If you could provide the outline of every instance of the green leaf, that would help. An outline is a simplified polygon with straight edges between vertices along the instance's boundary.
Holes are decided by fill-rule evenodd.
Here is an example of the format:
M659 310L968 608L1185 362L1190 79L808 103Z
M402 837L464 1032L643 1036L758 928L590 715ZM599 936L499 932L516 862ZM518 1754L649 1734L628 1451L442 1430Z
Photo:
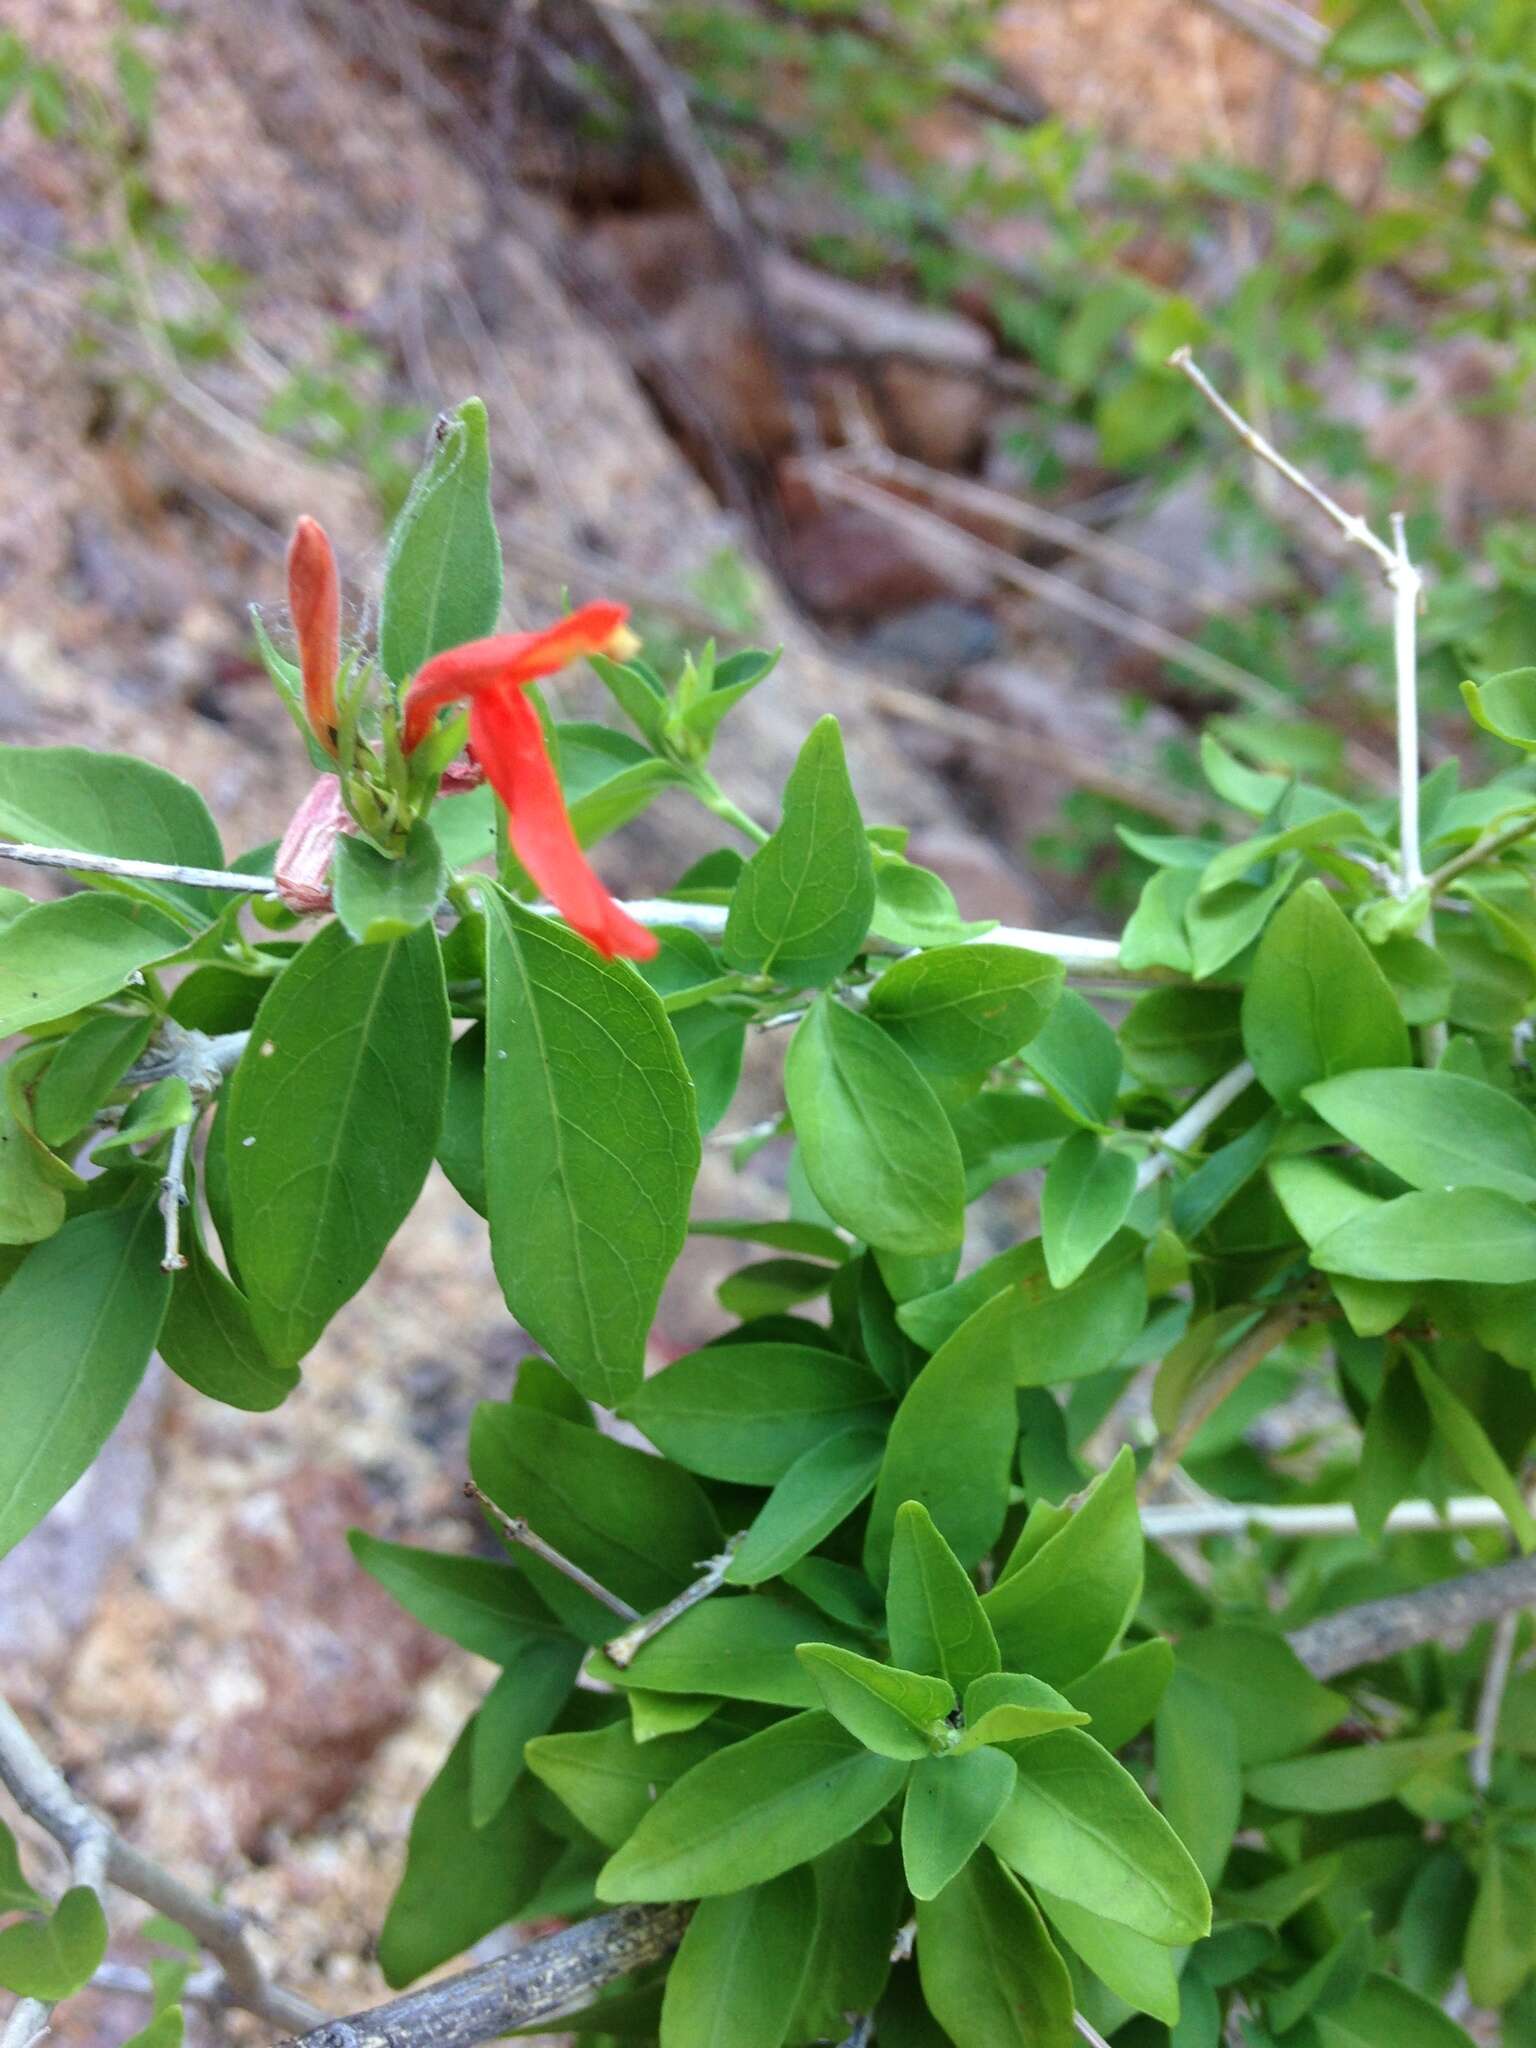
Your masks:
M1072 1982L1034 1904L1014 1878L989 1855L977 1854L936 1898L917 1903L917 1960L925 2001L954 2048L1072 2048L1074 2039Z
M776 1485L806 1452L851 1428L883 1424L890 1414L887 1389L865 1366L810 1346L746 1342L712 1346L686 1356L646 1380L623 1406L623 1413L672 1460L707 1477L757 1485Z
M1158 1796L1167 1817L1209 1886L1221 1878L1239 1824L1243 1793L1238 1726L1228 1705L1216 1688L1191 1671L1177 1668L1156 1716L1155 1751Z
M1120 939L1120 962L1128 972L1140 972L1149 967L1165 966L1185 974L1193 970L1193 956L1185 925L1185 915L1197 891L1197 875L1183 869L1164 869L1150 876Z
M379 656L386 675L397 684L414 674L431 655L495 632L500 615L503 577L500 547L490 501L490 463L487 419L482 401L472 397L438 421L431 455L415 482L390 535L380 607Z
M23 1876L14 1835L4 1823L0 1823L0 1913L15 1910L38 1912L44 1911L44 1901Z
M1301 1662L1288 1643L1277 1631L1241 1623L1225 1623L1182 1636L1177 1651L1179 1670L1197 1677L1226 1705L1236 1731L1238 1760L1246 1768L1292 1756L1331 1733L1350 1713L1347 1697L1319 1683Z
M1461 694L1474 721L1490 734L1526 752L1536 749L1536 668L1524 667L1494 677L1482 685L1466 680L1461 685Z
M345 834L337 840L330 874L337 915L349 934L359 943L380 944L403 938L432 919L446 888L447 870L433 830L425 820L416 821L398 858L390 859L362 838Z
M1408 1347L1408 1355L1435 1432L1475 1488L1496 1500L1509 1521L1523 1552L1536 1550L1536 1520L1527 1506L1520 1487L1474 1414L1461 1401L1416 1347Z
M1369 1208L1337 1225L1312 1246L1312 1262L1323 1271L1368 1280L1419 1283L1436 1280L1513 1284L1536 1281L1536 1214L1508 1194L1480 1188L1463 1188L1408 1194Z
M906 1766L868 1752L828 1714L814 1711L796 1715L707 1759L661 1795L597 1878L598 1897L610 1902L706 1897L760 1883L821 1854L861 1828L898 1793L906 1777Z
M14 1083L16 1077L13 1066L0 1070L0 1245L9 1247L35 1244L53 1235L65 1219L66 1193L53 1156L16 1111L26 1103Z
M987 1837L992 1847L1020 1876L1061 1897L1171 1946L1196 1940L1210 1930L1210 1904L1205 1884L1188 1852L1133 1779L1092 1737L1075 1728L1043 1736L1018 1751L1019 1779L1012 1799Z
M1010 1357L996 1335L1013 1305L1002 1295L974 1313L923 1367L897 1409L876 1489L864 1547L865 1568L876 1584L884 1584L898 1510L907 1502L921 1502L963 1566L974 1565L995 1543L1005 1516L1017 1424Z
M778 1481L739 1545L725 1574L728 1584L755 1586L784 1572L806 1555L849 1516L874 1487L885 1449L885 1430L854 1426L815 1444L801 1454Z
M1432 1428L1429 1411L1410 1362L1402 1357L1389 1364L1366 1420L1360 1457L1350 1484L1349 1494L1362 1535L1379 1544L1391 1509L1411 1492L1414 1479L1431 1444Z
M966 1570L934 1524L928 1510L919 1501L906 1501L898 1508L894 1521L886 1602L887 1630L893 1659L902 1666L941 1677L961 1696L974 1682L1000 1669L1000 1656L985 1610Z
M660 1607L696 1576L697 1561L719 1550L722 1536L712 1509L696 1482L676 1466L532 1405L485 1403L475 1411L470 1432L470 1467L477 1484L505 1513L524 1516L544 1540L641 1613ZM517 1560L540 1595L574 1633L593 1643L615 1634L614 1614L528 1551L519 1548Z
M1174 1662L1171 1646L1161 1638L1153 1638L1108 1658L1062 1690L1073 1705L1088 1714L1095 1739L1111 1752L1120 1749L1151 1722L1172 1675Z
M133 2034L122 2044L122 2048L182 2048L185 2028L183 2007L178 2003L169 2006L158 2014L143 2028Z
M1106 1125L1113 1117L1122 1073L1121 1053L1115 1035L1096 1010L1075 991L1064 991L1045 1023L1021 1053L1025 1063L1061 1109L1078 1122L1092 1126Z
M125 1016L103 1013L88 1018L62 1040L37 1083L32 1096L35 1130L44 1145L57 1148L76 1136L118 1087L127 1071L146 1048L155 1023L152 1015Z
M1356 1069L1402 1068L1411 1064L1407 1029L1387 981L1370 950L1319 881L1305 882L1272 918L1263 936L1243 998L1242 1023L1244 1046L1264 1087L1284 1108L1295 1110L1310 1085Z
M956 1284L904 1303L897 1311L898 1325L927 1350L937 1350L981 1305L1005 1295L1012 1306L996 1332L1009 1355L1014 1382L1025 1387L1090 1377L1116 1361L1142 1328L1147 1310L1144 1239L1129 1228L1118 1233L1069 1289L1054 1289L1046 1272L1043 1243L1037 1238L997 1256Z
M1374 1956L1371 1916L1367 1911L1356 1918L1341 1936L1299 1976L1269 2000L1266 2017L1277 2033L1287 2033L1310 2013L1346 2004L1359 1992Z
M88 1981L105 1957L109 1930L99 1897L87 1886L75 1885L64 1893L52 1914L45 1919L20 1922L0 1930L0 1984L22 1996L53 2002L68 1997Z
M339 1307L363 1286L414 1204L432 1162L446 1089L450 1019L436 935L427 927L392 945L358 946L334 923L308 942L265 996L228 1092L226 1146L234 1253L258 1330L275 1364L290 1365L302 1358Z
M960 1242L964 1230L965 1178L957 1142L941 1106L916 1066L880 1027L826 995L816 1001L795 1031L784 1070L785 1095L809 1183L831 1217L869 1244L891 1252L919 1255L946 1251Z
M1037 1888L1038 1900L1049 1922L1092 1972L1117 1998L1171 2026L1179 2020L1180 1990L1172 1951L1145 1936Z
M182 1381L208 1397L245 1412L259 1413L274 1410L300 1384L298 1368L274 1365L259 1336L247 1299L211 1258L205 1245L194 1200L182 1211L179 1235L185 1267L175 1274L168 1308L159 1338L159 1350L166 1364Z
M903 1816L901 1844L908 1889L918 1901L932 1900L953 1880L979 1847L1014 1789L1018 1769L1011 1758L998 1749L980 1749L973 1753L927 1757L916 1764L908 1784Z
M798 2000L809 1959L816 1904L815 1881L810 1870L796 1868L767 1883L725 1896L703 1900L693 1915L667 1976L660 2023L660 2048L781 2048Z
M471 1742L470 1824L477 1831L498 1816L524 1769L526 1742L547 1732L571 1693L582 1658L580 1644L532 1638L515 1660L500 1672L474 1718Z
M884 853L875 861L876 906L869 925L872 932L895 946L919 948L956 945L980 938L996 927L996 920L962 920L953 893L939 875L893 854Z
M1425 1191L1466 1186L1497 1189L1527 1203L1536 1200L1536 1116L1503 1090L1445 1071L1391 1068L1358 1071L1306 1088L1304 1102L1339 1133L1414 1187Z
M1016 1570L1009 1566L983 1601L1005 1668L1024 1669L1058 1687L1084 1675L1103 1659L1119 1639L1136 1608L1142 1585L1143 1545L1135 1494L1135 1464L1126 1447L1107 1471L1098 1477L1073 1515Z
M1090 1718L1052 1687L1035 1678L1012 1672L997 1672L977 1678L965 1693L965 1728L952 1753L962 1755L989 1744L1010 1744L1028 1741L1062 1727L1080 1726Z
M713 1734L694 1732L658 1737L641 1746L626 1721L614 1721L600 1728L535 1737L525 1745L527 1769L554 1793L588 1833L608 1849L622 1845L655 1802L658 1786L671 1786L718 1750Z
M943 1680L885 1665L843 1648L814 1642L801 1644L795 1653L812 1678L825 1705L866 1747L881 1755L907 1761L929 1756L946 1737L946 1720L957 1704L953 1689Z
M418 1621L467 1650L502 1665L515 1665L532 1637L552 1638L559 1632L557 1623L519 1572L509 1565L483 1558L443 1554L386 1541L362 1530L352 1530L347 1538L355 1560Z
M0 834L15 840L111 856L221 869L226 865L218 831L201 797L185 781L135 757L70 746L44 748L0 746ZM211 921L228 900L220 894L183 885L114 878L113 886L126 895L171 905L184 919L191 912L199 923Z
M787 1595L752 1594L733 1597L719 1595L685 1612L645 1645L622 1671L605 1657L592 1659L590 1674L609 1683L669 1693L710 1694L796 1708L819 1707L823 1696L814 1677L798 1660L798 1646L830 1633L823 1618ZM849 1644L854 1638L835 1630L839 1643Z
M592 667L631 722L653 749L662 747L665 741L667 710L666 692L658 679L644 662L621 663L601 654L590 657Z
M1506 1839L1491 1829L1483 1843L1476 1895L1466 1929L1463 1956L1468 1993L1477 2005L1500 2009L1520 1991L1536 1964L1532 1940L1533 1915L1536 1911L1536 1855L1527 1843Z
M1293 856L1277 862L1272 879L1265 885L1234 883L1208 896L1196 895L1185 907L1185 925L1190 941L1192 971L1199 980L1216 973L1240 955L1259 936L1272 912L1285 896L1295 878L1299 862Z
M871 986L867 1013L883 1025L914 1060L936 1072L957 1075L973 1074L1008 1059L1041 1029L1063 988L1065 971L1058 960L1018 948L983 943L939 948L895 962Z
M453 1187L470 1208L483 1218L488 1206L485 1163L485 1027L478 1021L452 1042L442 1124L437 1143L437 1160Z
M520 907L500 889L487 885L486 1179L495 1269L512 1312L582 1392L611 1406L641 1381L645 1345L664 1281L685 1239L688 1207L700 1155L693 1087L660 1000L626 962L603 960L575 934Z
M462 1952L491 1931L513 1919L531 1898L559 1853L560 1844L533 1819L534 1787L525 1777L490 1824L477 1830L471 1823L470 1804L474 1719L461 1732L441 1770L422 1796L411 1824L403 1874L378 1938L378 1957L386 1982L395 1989Z
M1236 1064L1242 1054L1238 999L1232 991L1208 987L1170 987L1151 990L1136 1001L1121 1026L1120 1045L1127 1066L1134 1075L1158 1088L1203 1088Z
M161 1231L159 1214L153 1203L81 1214L30 1252L0 1295L0 1556L10 1550L48 1511L87 1469L115 1427L145 1371L165 1314L171 1283L160 1267Z
M1318 1755L1264 1765L1247 1773L1246 1788L1250 1796L1287 1812L1335 1813L1352 1811L1391 1799L1420 1771L1463 1754L1476 1743L1474 1734L1453 1731L1333 1750Z
M736 969L769 974L786 987L824 986L849 964L865 943L875 902L874 874L863 824L849 779L838 722L829 715L817 722L804 744L785 788L782 824L746 866L733 896L723 943L724 958Z
M156 905L122 896L85 892L37 904L0 929L0 1038L64 1016L115 994L144 967L181 950L188 940L185 928Z
M1065 1289L1078 1279L1123 1223L1136 1192L1137 1168L1131 1154L1106 1147L1093 1133L1083 1130L1066 1139L1046 1172L1040 1207L1043 1249L1050 1280L1056 1289Z
M874 2010L890 1976L893 1941L908 1906L900 1859L894 1845L851 1840L820 1857L811 1866L816 1884L816 1916L814 1933L798 2007L787 2036L791 2041L836 2039L847 2023L846 2014Z
M851 1250L848 1241L833 1228L817 1222L790 1220L693 1220L688 1227L690 1236L715 1237L764 1245L776 1250L839 1264L847 1263Z
M1382 2043L1391 2043L1393 2048L1472 2048L1471 2037L1434 2003L1396 1979L1373 1973L1349 2005L1316 2014L1313 2018L1321 2048L1382 2048Z

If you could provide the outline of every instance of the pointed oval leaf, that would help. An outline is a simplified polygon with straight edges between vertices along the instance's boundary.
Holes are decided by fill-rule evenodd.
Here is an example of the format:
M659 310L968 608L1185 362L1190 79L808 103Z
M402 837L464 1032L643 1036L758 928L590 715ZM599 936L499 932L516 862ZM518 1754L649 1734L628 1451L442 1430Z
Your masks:
M867 1010L918 1063L943 1074L972 1075L1008 1059L1042 1028L1064 985L1064 970L1060 961L1016 947L976 943L935 949L895 962L871 986Z
M1070 1728L1041 1738L1018 1751L1019 1776L1014 1795L987 1838L996 1852L1018 1875L1094 1912L1170 1945L1194 1942L1210 1930L1210 1902L1206 1886L1186 1849L1134 1780L1091 1736Z
M624 1668L616 1666L604 1655L591 1660L590 1674L609 1683L675 1694L710 1694L796 1708L818 1707L823 1701L816 1681L797 1658L799 1645L828 1636L850 1646L855 1639L788 1595L756 1594L734 1597L719 1595L687 1611L647 1643Z
M335 1313L368 1279L421 1191L437 1143L447 1079L450 1022L437 936L427 927L392 945L359 946L335 923L307 943L265 996L229 1089L225 1138L234 1253L258 1330L275 1365L297 1364Z
M803 1453L778 1481L735 1552L726 1573L727 1583L754 1586L783 1573L803 1558L848 1517L873 1489L885 1449L885 1430L855 1427L823 1440Z
M1011 1795L1018 1771L1012 1759L997 1749L984 1749L975 1753L928 1757L916 1764L909 1780L903 1815L901 1844L908 1889L919 1902L936 1897L970 1860Z
M709 1758L662 1794L597 1877L597 1896L607 1901L687 1899L737 1891L818 1856L858 1830L900 1792L908 1767L865 1750L830 1714L813 1710L777 1724Z
M623 1406L623 1412L667 1457L710 1478L757 1485L776 1485L800 1456L850 1427L882 1424L890 1414L887 1390L865 1366L809 1345L743 1342L712 1346L684 1357L648 1379Z
M995 1634L1005 1668L1026 1670L1052 1685L1064 1685L1088 1672L1112 1650L1134 1613L1142 1584L1143 1540L1136 1506L1134 1461L1127 1447L1095 1482L1069 1520L1016 1570L1011 1562L982 1603Z
M1245 1049L1264 1087L1284 1107L1295 1110L1308 1086L1358 1068L1404 1068L1411 1063L1407 1029L1390 986L1366 944L1319 881L1304 883L1269 920L1243 998L1242 1026Z
M1075 2041L1071 1979L1031 1898L993 1856L975 1854L937 1898L917 1903L917 1961L925 2002L954 2048L1072 2048Z
M1041 1232L1046 1266L1053 1287L1064 1290L1077 1280L1122 1225L1136 1192L1137 1168L1129 1153L1108 1148L1091 1132L1080 1130L1062 1144L1047 1170L1041 1197Z
M403 682L434 654L495 632L500 613L503 575L500 546L491 506L489 438L485 406L473 397L439 419L431 453L395 523L389 542L380 607L379 654L384 673L395 683Z
M961 1755L982 1746L1029 1741L1059 1728L1084 1725L1090 1717L1048 1684L1023 1674L997 1672L975 1680L965 1694L965 1729L954 1751Z
M824 995L812 1007L795 1032L785 1066L785 1093L809 1184L832 1218L869 1244L897 1254L941 1253L960 1243L964 1227L964 1171L955 1135L933 1091L907 1055L874 1023Z
M801 1644L795 1653L810 1674L827 1708L868 1748L882 1755L908 1761L934 1753L935 1744L945 1739L945 1721L956 1705L955 1693L945 1681L885 1665L851 1651L824 1643L813 1642Z
M667 1975L660 2020L660 2048L781 2048L799 1996L808 1963L816 1909L815 1879L809 1869L795 1868L768 1882L727 1896L704 1899L695 1911Z
M1323 1271L1371 1281L1420 1283L1431 1280L1464 1281L1511 1285L1536 1280L1536 1214L1509 1194L1483 1188L1462 1187L1404 1195L1371 1207L1337 1225L1312 1245L1312 1262Z
M160 1268L161 1224L152 1203L81 1214L31 1251L0 1294L0 1556L10 1550L85 1472L115 1427L148 1365L166 1310L172 1280Z
M886 1602L887 1628L893 1660L901 1666L942 1677L961 1696L977 1680L1000 1669L1001 1660L995 1639L974 1584L920 1501L906 1501L895 1514Z
M187 929L158 905L121 896L86 892L37 904L0 928L0 1038L67 1015L115 994L142 968L181 950L187 944Z
M868 842L849 778L838 723L829 714L812 727L785 788L782 824L744 869L733 896L723 944L724 956L731 966L753 973L769 973L787 987L824 985L849 964L866 940L875 903L874 876Z
M663 1284L685 1240L688 1207L701 1153L693 1086L660 1000L625 961L605 961L574 933L519 906L503 891L487 884L486 1144L485 1171L493 1261L510 1310L583 1393L610 1406L634 1390L642 1378L645 1345Z
M1391 1068L1356 1071L1309 1087L1303 1094L1307 1105L1350 1142L1416 1188L1425 1191L1464 1186L1496 1189L1527 1203L1536 1200L1536 1116L1505 1091L1446 1071Z
M1009 1481L1018 1427L1011 1360L997 1333L1011 1314L1012 1304L1005 1294L984 1305L957 1330L921 1370L904 1397L892 1425L867 1530L864 1555L866 1569L877 1584L885 1583L897 1513L908 1500L922 1503L963 1566L974 1565L996 1541L1007 1510Z

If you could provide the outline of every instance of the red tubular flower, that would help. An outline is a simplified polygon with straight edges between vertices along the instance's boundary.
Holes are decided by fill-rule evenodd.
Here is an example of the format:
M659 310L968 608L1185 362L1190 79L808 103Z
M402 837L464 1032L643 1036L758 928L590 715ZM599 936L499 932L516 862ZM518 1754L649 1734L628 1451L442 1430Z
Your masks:
M340 664L339 581L334 554L324 529L312 517L302 516L295 525L287 556L289 599L299 651L306 716L318 742L334 756L336 752L335 730L338 720L334 685Z
M470 751L508 809L510 842L520 861L570 925L606 957L649 958L657 952L657 939L618 906L587 862L577 842L537 713L523 694L523 686L548 676L577 658L609 649L624 625L628 610L617 604L591 604L542 632L495 636L435 655L419 672L406 697L402 745L408 753L428 734L436 710L467 697L470 702Z

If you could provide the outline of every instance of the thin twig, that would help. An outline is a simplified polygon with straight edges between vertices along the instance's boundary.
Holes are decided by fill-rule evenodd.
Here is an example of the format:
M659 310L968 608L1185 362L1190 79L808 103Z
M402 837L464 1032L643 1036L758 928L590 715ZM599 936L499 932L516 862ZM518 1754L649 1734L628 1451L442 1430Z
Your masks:
M1249 450L1274 469L1323 513L1350 542L1369 551L1377 560L1390 583L1400 567L1396 553L1360 515L1347 512L1257 431L1220 393L1197 364L1187 344L1168 357L1169 366L1181 372Z
M703 1564L700 1577L664 1606L606 1644L603 1649L610 1661L621 1668L627 1668L641 1649L683 1614L715 1593L723 1583L727 1571L745 1532L740 1532L728 1541L723 1551Z
M1020 560L1017 556L958 527L937 514L910 503L826 461L795 465L813 487L867 510L931 545L987 566L1001 580L1050 605L1070 613L1197 676L1215 688L1272 716L1295 717L1296 705L1277 685L1205 648L1082 588L1071 580Z
M974 479L955 476L875 443L833 452L825 460L843 467L868 471L949 502L981 519L1002 524L1091 560L1179 599L1185 605L1218 614L1230 611L1231 605L1220 593L1204 589L1176 569L1063 513L1025 500Z
M1079 2012L1073 2011L1074 2026L1080 2037L1093 2048L1109 2048L1109 2044L1093 2025Z
M869 2048L875 2038L873 2017L868 2014L859 2014L853 2018L850 2030L838 2048Z
M321 2016L315 2006L271 1984L249 1944L240 1914L205 1899L126 1842L73 1791L7 1704L0 1700L0 1777L21 1809L70 1854L76 1882L90 1883L99 1893L107 1881L182 1924L221 1965L225 1984L223 2002L241 2007L274 2024L290 2028L312 2026ZM29 2002L23 2000L11 2015L1 2039L5 2048L22 2048L35 2037L18 2017Z
M1155 1541L1242 1535L1254 1530L1286 1539L1347 1538L1358 1534L1357 1512L1348 1501L1276 1506L1219 1501L1149 1504L1140 1509L1143 1532ZM1472 1496L1452 1499L1442 1504L1425 1499L1402 1500L1391 1510L1385 1525L1388 1534L1433 1533L1509 1527L1505 1508L1489 1497Z
M1510 1611L1536 1606L1536 1557L1529 1557L1353 1607L1309 1624L1287 1636L1290 1645L1311 1672L1321 1678L1385 1660L1429 1640L1451 1645L1463 1642L1473 1629Z
M0 842L0 858L34 865L242 893L269 893L271 886L270 878L217 870L47 847L28 843Z
M1303 1317L1299 1305L1287 1304L1272 1310L1193 1388L1175 1426L1158 1445L1139 1485L1143 1498L1153 1495L1171 1478L1202 1427L1237 1387L1293 1332Z
M567 1928L490 1963L452 1975L377 2008L319 2025L292 2044L292 2048L429 2048L470 2048L520 2026L565 2013L611 1982L665 1956L678 1945L692 1909L689 1904L627 1905Z
M1420 744L1417 684L1417 616L1423 589L1422 579L1408 553L1404 515L1391 514L1392 543L1383 540L1362 516L1347 511L1275 447L1220 394L1195 361L1187 344L1169 358L1244 445L1320 510L1349 542L1370 554L1377 563L1392 595L1400 855L1394 890L1401 900L1413 896L1423 883L1419 814Z
M1501 1615L1495 1624L1478 1704L1475 1725L1477 1741L1469 1761L1469 1772L1473 1789L1485 1795L1491 1785L1497 1735L1506 1686L1510 1675L1520 1618L1519 1610L1512 1609Z
M1245 1059L1216 1081L1165 1130L1158 1142L1158 1150L1138 1167L1135 1190L1139 1193L1169 1172L1180 1155L1188 1151L1233 1102L1239 1098L1255 1078L1252 1064Z
M190 1119L174 1129L166 1174L161 1179L157 1203L164 1225L162 1271L172 1273L186 1269L188 1261L180 1248L180 1216L182 1207L187 1203L186 1168L195 1125Z
M509 1515L473 1482L469 1480L464 1487L465 1495L476 1500L492 1517L509 1540L534 1554L612 1612L631 1623L642 1620L639 1612L540 1537L523 1517Z
M1524 814L1513 824L1484 834L1471 845L1445 862L1426 878L1426 886L1435 896L1464 873L1492 859L1536 833L1536 815Z

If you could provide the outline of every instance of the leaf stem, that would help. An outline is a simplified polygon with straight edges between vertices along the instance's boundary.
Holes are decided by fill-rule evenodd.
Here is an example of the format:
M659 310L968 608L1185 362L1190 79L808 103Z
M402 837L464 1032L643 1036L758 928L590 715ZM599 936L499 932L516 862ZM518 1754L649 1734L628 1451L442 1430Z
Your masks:
M464 1485L465 1496L475 1499L492 1516L505 1535L513 1542L527 1549L622 1619L631 1623L642 1621L639 1612L540 1537L523 1517L509 1515L471 1480Z
M760 847L768 843L771 834L743 811L727 796L711 773L700 768L689 780L689 786L700 802L726 823Z
M1300 1303L1289 1303L1271 1310L1193 1389L1175 1426L1157 1446L1140 1482L1139 1490L1143 1499L1156 1493L1173 1475L1198 1432L1233 1391L1297 1328L1304 1315Z
M709 1597L719 1589L745 1532L740 1532L729 1540L722 1552L701 1565L701 1576L664 1606L603 1646L611 1663L626 1669L641 1649L683 1614Z

